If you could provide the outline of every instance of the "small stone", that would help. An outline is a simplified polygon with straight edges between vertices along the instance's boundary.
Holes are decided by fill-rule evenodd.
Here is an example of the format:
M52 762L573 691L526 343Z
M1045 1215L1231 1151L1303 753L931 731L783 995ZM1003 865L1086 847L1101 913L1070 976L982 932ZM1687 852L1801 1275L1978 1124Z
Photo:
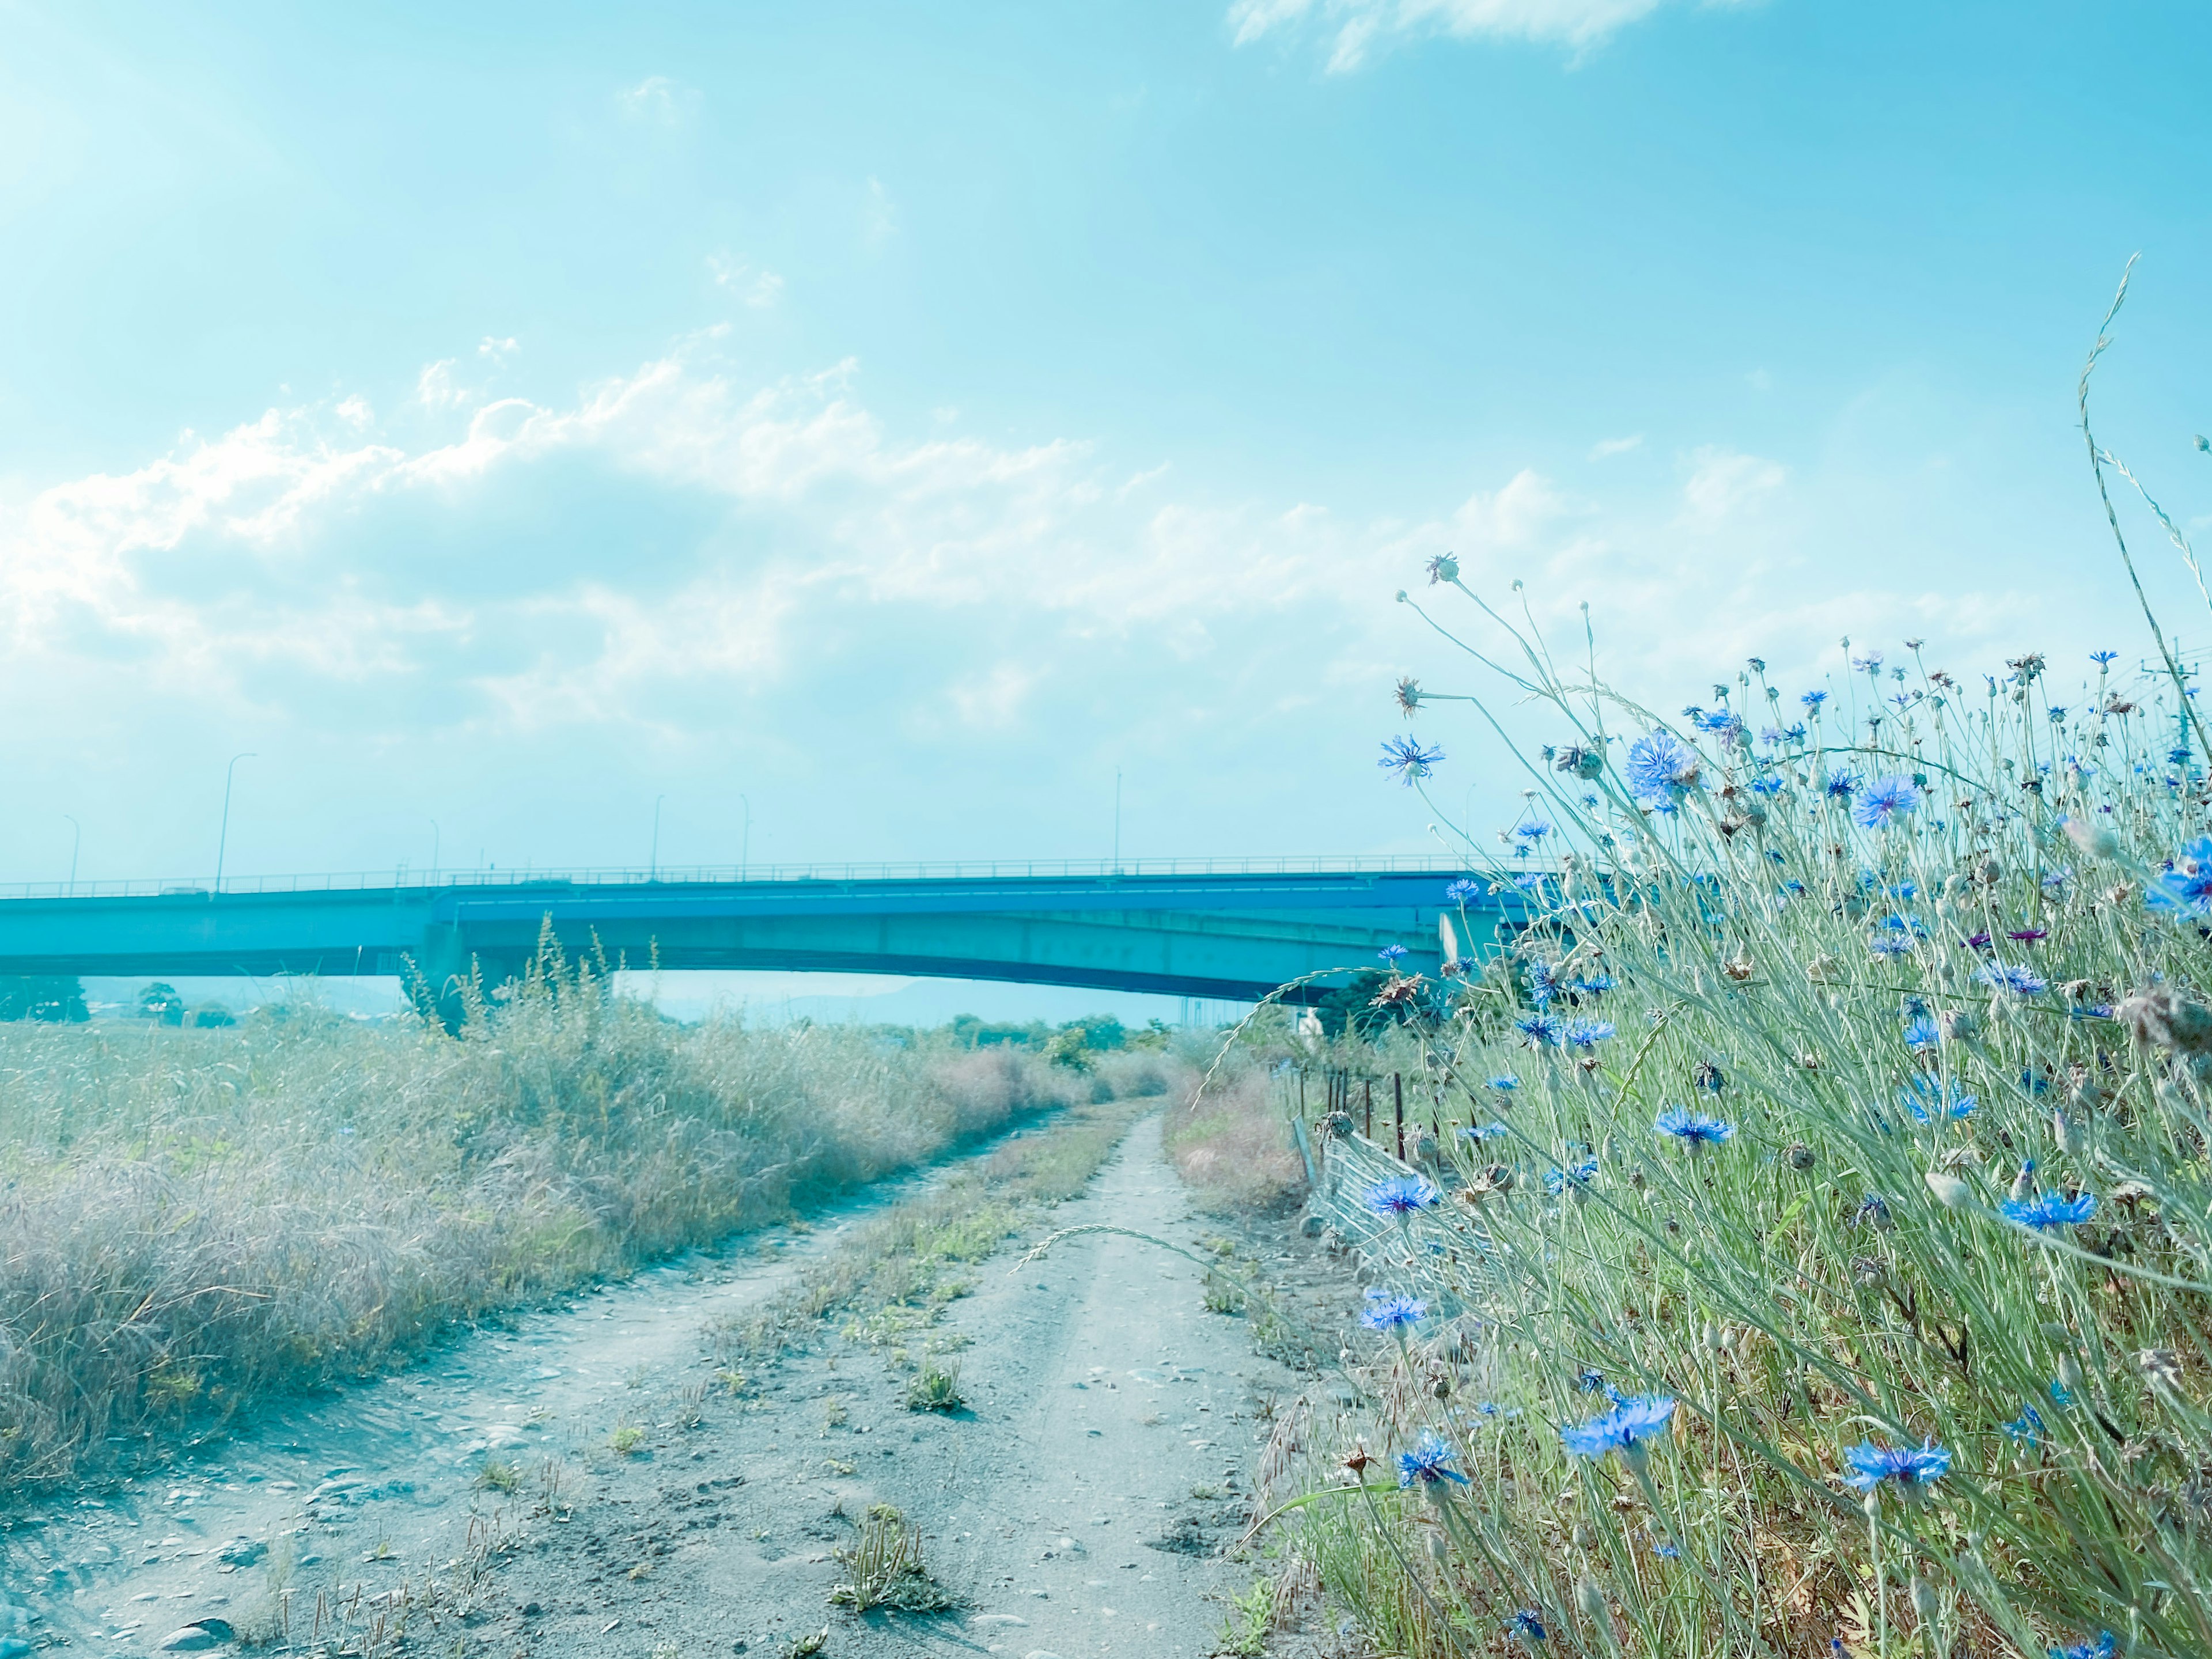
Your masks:
M186 1652L208 1650L229 1643L234 1638L232 1628L224 1620L210 1618L184 1626L173 1632L160 1644L159 1652Z

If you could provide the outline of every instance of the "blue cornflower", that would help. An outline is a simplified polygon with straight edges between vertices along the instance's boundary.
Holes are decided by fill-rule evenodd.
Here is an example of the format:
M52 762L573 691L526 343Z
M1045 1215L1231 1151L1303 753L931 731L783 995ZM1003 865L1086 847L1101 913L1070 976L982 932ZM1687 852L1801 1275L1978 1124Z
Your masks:
M1755 794L1770 797L1778 794L1787 787L1784 779L1770 776L1755 779L1749 787Z
M1559 1046L1563 1039L1564 1024L1557 1018L1540 1011L1516 1018L1514 1023L1516 1030L1519 1032L1525 1045L1533 1049L1540 1049L1547 1046Z
M1462 904L1479 896L1481 890L1475 882L1463 878L1452 881L1445 889L1445 898L1457 904Z
M2054 1379L2048 1386L2048 1394L2054 1405L2062 1410L2070 1409L2074 1403L2073 1396L2063 1382Z
M2033 1404L2025 1405L2020 1417L2001 1425L2004 1432L2013 1439L2031 1446L2039 1446L2042 1443L2045 1424L2042 1416Z
M2051 1647L2047 1650L2051 1659L2112 1659L2116 1647L2116 1638L2111 1632L2100 1632L2096 1642L2085 1641L2063 1648Z
M1878 674L1885 660L1882 653L1879 652L1869 652L1863 656L1854 656L1850 659L1851 667L1856 671Z
M2074 876L2070 867L2063 867L2048 873L2042 878L2041 886L2048 892L2061 893Z
M1703 1151L1705 1146L1725 1144L1735 1133L1734 1125L1704 1113L1692 1113L1680 1106L1670 1106L1660 1112L1655 1121L1655 1133L1673 1136L1692 1153Z
M1617 1450L1632 1464L1641 1464L1646 1455L1644 1442L1662 1435L1677 1405L1674 1399L1657 1395L1625 1399L1606 1413L1583 1424L1561 1429L1564 1446L1571 1455L1598 1460Z
M2000 1206L2002 1213L2013 1222L2039 1232L2051 1232L2063 1226L2085 1224L2095 1212L2098 1201L2093 1194L2084 1193L2071 1200L2055 1191L2043 1191L2027 1200L2006 1199Z
M1916 1077L1910 1085L1899 1091L1899 1101L1923 1125L1941 1119L1963 1119L1972 1115L1978 1104L1975 1096L1956 1092L1955 1089L1925 1076Z
M2061 706L2052 706L2047 709L2047 715L2052 725L2063 724L2067 716L2068 709Z
M1394 965L1408 953L1407 948L1401 945L1395 944L1383 947L1376 952L1378 958L1389 964Z
M1418 1484L1426 1488L1447 1480L1463 1486L1469 1484L1466 1477L1453 1469L1457 1458L1449 1445L1432 1431L1425 1431L1413 1448L1399 1455L1400 1486L1407 1489Z
M1389 1178L1376 1184L1369 1192L1365 1200L1369 1207L1378 1213L1405 1218L1422 1209L1434 1206L1441 1197L1438 1189L1425 1177L1417 1175Z
M1616 1034L1613 1022L1587 1018L1577 1018L1568 1023L1564 1034L1564 1044L1587 1052L1594 1048L1597 1043L1611 1038Z
M1908 902L1917 896L1918 890L1916 883L1909 879L1900 881L1884 887L1882 890L1886 896L1900 902Z
M1853 1472L1845 1477L1847 1484L1862 1492L1870 1492L1886 1482L1893 1483L1907 1496L1917 1498L1924 1495L1922 1490L1948 1473L1953 1454L1929 1440L1918 1449L1883 1447L1865 1440L1844 1455Z
M1584 1367L1577 1377L1577 1385L1581 1391L1590 1393L1609 1392L1609 1384L1605 1376L1595 1368Z
M1815 690L1801 694L1801 702L1809 711L1817 712L1828 697L1827 691Z
M1526 971L1531 1000L1539 1009L1547 1008L1558 988L1556 971L1553 964L1540 960L1530 963Z
M1853 819L1861 828L1883 829L1917 809L1922 804L1923 793L1909 777L1895 775L1876 779L1867 786L1853 808Z
M1660 1540L1653 1544L1653 1554L1662 1559L1675 1559L1680 1558L1681 1552L1679 1546L1670 1541Z
M2101 667L2108 667L2111 663L2118 659L2118 653L2107 650L2090 653L2090 660L2096 663Z
M1548 1194L1555 1197L1561 1196L1571 1188L1580 1189L1595 1176L1598 1167L1597 1159L1592 1158L1565 1170L1555 1168L1547 1173L1544 1182Z
M1616 981L1613 976L1602 973L1580 977L1571 988L1577 994L1594 997L1615 988Z
M2212 836L2200 837L2184 847L2174 859L2171 868L2154 879L2146 889L2146 903L2152 908L2200 916L2212 911Z
M1410 787L1416 780L1431 776L1435 765L1445 757L1442 749L1425 749L1416 739L1402 735L1382 740L1383 758L1377 763L1378 766L1398 775L1404 785Z
M1546 878L1542 872L1522 871L1515 873L1511 878L1514 886L1524 891L1539 890L1544 885Z
M1533 820L1516 828L1512 832L1515 838L1527 842L1533 842L1540 841L1552 833L1553 826L1541 820Z
M1488 1079L1486 1086L1495 1091L1508 1093L1519 1088L1519 1079L1510 1074L1502 1074Z
M1511 1131L1509 1125L1501 1121L1494 1121L1487 1125L1466 1127L1458 1131L1461 1136L1477 1145L1486 1141L1510 1137Z
M1869 952L1877 959L1892 960L1911 954L1913 947L1911 939L1897 933L1881 933L1869 939Z
M1859 781L1855 775L1844 770L1838 769L1830 773L1823 784L1823 793L1830 799L1849 802L1858 787Z
M1657 729L1631 744L1622 771L1631 793L1644 804L1656 807L1674 805L1689 789L1698 787L1702 761L1698 753L1666 730Z
M1532 1645L1542 1643L1548 1639L1548 1632L1538 1611L1534 1609L1517 1610L1506 1622L1505 1632L1509 1637L1520 1639Z
M1413 1324L1426 1315L1425 1301L1373 1286L1365 1292L1367 1305L1359 1316L1364 1327L1380 1332L1395 1332Z
M2039 995L2048 988L2048 981L2026 967L2008 965L1993 960L1977 970L1975 978L1993 989L2007 991L2022 997Z
M1914 1016L1905 1026L1902 1036L1906 1046L1917 1053L1939 1047L1941 1039L1940 1031L1935 1021L1925 1012Z

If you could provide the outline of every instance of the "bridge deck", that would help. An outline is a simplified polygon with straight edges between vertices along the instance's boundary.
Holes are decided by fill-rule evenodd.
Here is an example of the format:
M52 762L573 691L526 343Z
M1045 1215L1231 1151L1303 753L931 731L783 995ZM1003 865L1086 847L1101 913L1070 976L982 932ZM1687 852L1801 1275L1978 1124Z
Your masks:
M1310 974L1373 966L1384 946L1406 946L1406 967L1433 972L1438 963L1437 921L1457 871L1437 860L1133 861L1121 866L1041 863L656 871L441 872L434 882L404 875L266 878L213 883L82 884L76 891L0 892L0 972L144 975L397 974L413 963L436 986L477 965L494 981L519 971L547 927L570 953L597 949L634 967L841 970L1003 980L1249 1000ZM1485 895L1467 907L1486 912L1463 946L1481 949L1510 900Z

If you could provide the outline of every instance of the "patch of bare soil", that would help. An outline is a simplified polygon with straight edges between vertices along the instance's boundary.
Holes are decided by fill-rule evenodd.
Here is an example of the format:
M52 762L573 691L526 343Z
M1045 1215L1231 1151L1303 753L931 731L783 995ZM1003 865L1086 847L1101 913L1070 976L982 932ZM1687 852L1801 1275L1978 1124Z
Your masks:
M691 1429L668 1428L670 1395L647 1455L595 1455L566 1514L532 1521L499 1572L500 1608L476 1633L488 1652L647 1659L657 1654L890 1654L1138 1655L1197 1659L1218 1649L1231 1595L1249 1591L1257 1569L1222 1554L1245 1531L1253 1474L1281 1407L1312 1383L1277 1359L1254 1354L1251 1319L1207 1311L1204 1268L1133 1238L1093 1234L1066 1241L1036 1261L1010 1248L981 1266L974 1294L953 1304L939 1334L955 1337L962 1408L948 1413L908 1409L909 1374L843 1338L773 1363L737 1398L711 1400ZM1141 1122L1083 1199L1057 1209L1054 1227L1102 1224L1149 1233L1203 1252L1222 1225L1199 1216L1161 1152L1158 1118ZM923 1579L908 1577L908 1603L858 1614L831 1604L872 1511L882 1528L890 1510L918 1532Z

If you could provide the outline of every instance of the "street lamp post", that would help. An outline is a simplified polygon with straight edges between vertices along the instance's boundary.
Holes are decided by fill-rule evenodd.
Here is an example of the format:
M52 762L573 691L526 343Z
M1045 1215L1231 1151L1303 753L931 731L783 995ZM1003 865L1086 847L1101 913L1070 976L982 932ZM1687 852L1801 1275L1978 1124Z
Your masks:
M665 799L665 794L658 794L655 799L651 852L649 858L648 880L657 880L658 854L658 845L662 804Z
M62 814L73 826L72 854L68 890L72 896L76 878L82 835L81 826L72 815Z
M254 751L244 751L232 757L226 770L226 785L214 886L215 892L219 894L222 890L222 872L227 851L227 832L235 766L240 759L258 757Z
M749 859L750 813L749 798L742 793L740 798L743 812L743 830L741 845L740 880L745 879Z
M1113 870L1115 874L1120 874L1120 863L1122 770L1117 766L1115 775L1113 848Z
M441 850L441 833L437 821L434 817L429 819L434 833L434 848L430 878L432 885L436 885Z

